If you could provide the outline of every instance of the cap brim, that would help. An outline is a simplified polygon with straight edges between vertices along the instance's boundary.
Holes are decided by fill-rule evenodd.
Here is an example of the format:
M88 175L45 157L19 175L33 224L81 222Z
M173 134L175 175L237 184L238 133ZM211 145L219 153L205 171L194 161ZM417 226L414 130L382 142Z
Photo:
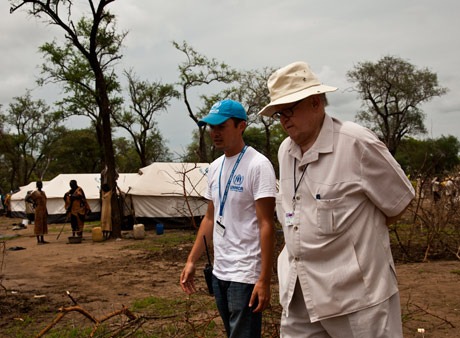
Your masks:
M323 94L321 93L332 92L338 90L338 88L324 85L319 85L317 86L313 86L295 93L284 96L278 99L271 102L260 111L257 114L270 117L276 112L276 106L278 105L295 102L306 98L312 95Z
M223 123L231 117L220 115L222 114L216 114L210 113L202 119L198 121L198 126L201 127L205 125L206 124L214 125L218 125Z

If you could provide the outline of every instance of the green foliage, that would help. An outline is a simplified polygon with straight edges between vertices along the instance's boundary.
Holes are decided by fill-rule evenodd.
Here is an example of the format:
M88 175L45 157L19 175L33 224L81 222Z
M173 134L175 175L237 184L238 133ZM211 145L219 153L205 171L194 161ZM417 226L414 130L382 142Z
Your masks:
M90 128L86 129L69 130L55 143L48 171L47 178L50 179L61 173L94 173L102 171L100 159L100 149L94 129Z
M272 156L273 150L277 151L276 145L272 141L272 129L279 124L275 119L268 117L256 115L258 112L270 102L270 99L267 84L268 79L275 70L274 68L266 67L260 70L241 71L237 81L237 87L232 88L229 97L242 103L246 110L248 115L248 126L253 127L257 127L261 133L259 136L259 143L256 149L267 157L274 165L277 161L277 156Z
M88 1L86 10L81 8L75 9L73 1L23 1L10 0L11 7L9 12L13 13L20 8L26 9L33 17L40 18L64 31L65 41L64 46L59 50L70 56L68 60L60 63L62 54L56 58L54 54L48 54L49 70L45 69L45 73L49 73L49 81L59 82L71 89L77 87L79 100L86 92L88 100L96 102L98 109L97 115L94 120L100 145L103 150L103 161L107 171L107 178L109 187L115 187L116 173L112 139L111 114L115 108L111 99L111 94L117 85L114 70L114 65L122 56L120 52L122 42L126 34L117 34L115 16L110 13L106 7L114 1L110 0L102 0L97 3L97 9L93 1ZM119 208L118 204L114 204L112 210L113 217L112 228L112 234L116 237L121 236L121 225ZM77 74L71 71L73 67L72 61L78 62L78 58L84 59L90 67L86 70L88 75L84 78L85 70L80 73L81 67L77 67ZM89 81L78 81L83 78ZM82 105L83 110L86 105ZM42 50L47 53L46 49Z
M228 65L213 58L211 59L201 54L196 51L184 41L181 45L173 40L173 46L179 51L185 54L186 61L178 65L181 90L183 94L183 99L190 117L196 124L202 115L207 113L212 105L215 101L225 98L220 95L226 95L225 92L219 93L219 99L215 95L212 102L203 96L204 104L197 111L193 109L188 97L191 90L205 85L209 85L213 83L222 85L231 83L237 80L239 73ZM196 149L197 151L198 162L211 162L207 152L209 142L206 144L205 132L206 126L198 127L198 140Z
M32 323L33 323L33 319L29 316L25 316L22 321L14 321L14 325L13 327L8 329L7 332L8 336L10 337L21 338L25 338L29 335L24 332L27 327Z
M133 144L133 142L123 137L121 137L113 140L115 156L115 161L117 165L117 171L121 173L137 173L141 167L141 163L140 158Z
M155 315L166 316L171 315L177 313L179 308L185 309L185 300L177 300L164 298L154 297L148 297L141 300L137 300L133 302L133 306L131 310L134 312L149 312L157 314Z
M265 138L264 131L262 128L253 126L254 127L249 127L245 129L244 135L244 139L246 144L253 147L254 148L260 152L263 152L265 148Z
M425 176L442 176L456 168L460 163L459 155L460 149L460 142L455 136L441 136L439 139L433 139L419 140L411 138L403 139L396 153L395 157L406 173L411 175L411 177L415 177L419 174Z
M426 184L421 186L421 191L411 203L404 215L403 221L391 225L390 229L392 249L393 255L397 261L411 262L420 261L424 262L435 259L457 259L459 243L460 243L460 201L447 194L441 189L439 198L435 200L431 192L431 184Z
M0 157L5 161L5 165L0 168L2 176L9 178L9 182L2 181L2 190L7 191L11 190L20 186L28 184L31 179L42 177L46 169L47 163L51 155L54 144L59 137L62 131L62 127L60 127L60 114L49 111L50 109L43 100L33 100L29 90L24 96L14 98L6 113L0 113L0 121L2 128L0 135Z
M243 135L246 144L254 148L266 156L270 160L274 167L277 175L279 174L278 169L279 166L277 156L278 149L281 143L287 136L280 123L275 123L269 127L270 135L270 153L267 153L266 145L267 137L266 139L267 134L264 126L252 125L246 129ZM199 159L197 155L198 139L198 133L195 131L192 138L192 142L188 145L186 153L183 159L186 162L197 162ZM222 151L217 151L212 145L209 149L210 162L222 155ZM205 137L208 143L212 144L208 133L206 133Z
M153 162L160 161L164 161L169 159L169 153L164 140L160 132L157 127L156 117L160 112L165 111L173 98L180 98L179 92L175 90L173 85L156 82L140 81L132 71L125 72L129 85L129 94L131 101L130 106L128 110L115 112L112 115L117 125L127 131L131 137L132 142L140 160L141 166L144 167Z
M182 162L198 163L200 162L199 149L200 135L198 130L192 131L192 139L191 143L187 147L186 152L182 158ZM206 163L209 163L223 154L223 151L218 150L214 147L207 128L203 128L204 133L202 137L203 142L208 145L205 152L206 159Z
M448 89L439 86L436 74L426 68L419 69L403 59L393 56L386 56L375 63L371 62L359 62L352 70L347 73L348 80L356 84L354 89L363 101L364 110L359 112L356 116L356 120L363 123L375 132L387 146L392 154L394 155L403 137L425 133L424 120L425 116L420 108L421 104L429 101L434 97L444 95Z
M53 338L60 338L64 337L69 338L84 338L89 337L93 329L91 328L87 328L71 327L68 326L60 328L54 328L47 332L46 337ZM103 325L100 325L96 331L94 337L109 337L111 333L110 329Z
M188 109L190 117L196 122L208 113L212 105L220 100L231 99L240 102L245 108L248 115L247 128L244 135L245 142L252 146L267 157L277 168L277 147L281 141L273 143L272 132L279 134L279 124L274 119L256 115L270 101L268 89L266 84L270 75L274 72L274 68L266 67L260 70L253 70L237 72L224 63L220 63L214 59L210 60L197 52L185 42L181 45L174 43L175 48L186 54L188 61L179 65L181 84L184 94L184 100ZM211 162L223 153L213 148L205 125L193 133L192 139L182 160L189 162ZM217 93L201 96L203 103L197 111L193 112L187 99L187 91L194 87L213 82L219 82L225 84L234 84L230 87L226 87Z
M176 248L181 245L190 245L195 241L196 235L191 235L186 232L179 234L177 232L171 233L166 232L162 235L151 238L146 239L135 244L128 246L131 248L146 250L151 251L157 251L170 248Z
M103 148L112 142L103 139L103 116L111 111L118 111L123 100L118 95L120 87L117 77L113 70L113 64L121 58L120 49L126 33L117 34L115 16L106 12L99 23L96 36L93 36L94 18L81 17L76 26L72 27L79 40L67 39L62 47L55 42L47 43L40 47L45 60L42 66L42 77L37 81L41 85L51 82L59 82L63 84L63 92L68 95L57 103L63 116L67 117L77 115L89 117L96 129L97 141L101 149L99 152L100 162L104 162L105 152L112 153L112 150ZM108 107L102 105L101 92L101 86L104 86L104 90L108 100ZM99 71L104 83L95 80ZM90 51L97 46L94 56ZM94 62L93 58L97 58L97 66ZM90 45L92 39L94 46Z

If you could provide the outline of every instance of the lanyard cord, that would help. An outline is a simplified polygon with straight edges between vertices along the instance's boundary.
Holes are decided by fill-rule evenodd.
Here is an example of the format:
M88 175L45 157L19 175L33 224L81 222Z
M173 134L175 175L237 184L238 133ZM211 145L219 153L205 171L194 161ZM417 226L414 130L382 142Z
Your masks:
M233 176L245 152L248 146L246 144L243 149L240 153L234 166L233 167L231 174L229 178L225 189L223 199L221 196L221 179L222 171L225 160L225 155L222 163L221 168L219 176L219 189L220 207L219 216L223 215L224 204L225 205L228 194L228 193Z
M308 166L308 162L305 166L302 172L302 174L298 183L296 183L296 157L294 160L294 190L293 203L295 203L295 199L297 191L303 178L305 173Z

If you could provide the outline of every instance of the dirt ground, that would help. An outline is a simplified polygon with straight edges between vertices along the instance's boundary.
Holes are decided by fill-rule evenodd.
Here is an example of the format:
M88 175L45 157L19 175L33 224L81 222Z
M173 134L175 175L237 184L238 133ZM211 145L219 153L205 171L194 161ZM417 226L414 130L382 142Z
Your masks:
M192 231L176 230L165 230L164 235L158 235L153 231L147 231L145 240L134 240L130 231L123 231L123 239L100 242L92 242L91 232L84 232L84 239L81 244L68 244L70 225L66 224L60 238L56 239L62 225L49 225L50 233L44 237L50 244L37 245L32 226L22 230L13 230L14 224L20 224L22 220L0 217L0 236L9 236L8 239L0 238L0 337L33 337L54 320L59 313L59 308L73 305L71 299L66 295L66 291L70 292L80 306L98 318L126 306L131 309L135 301L155 297L183 300L188 297L181 291L178 283L180 272L193 242ZM404 325L404 337L460 337L460 261L439 261L435 262L397 265ZM212 298L206 295L204 279L198 278L199 293L194 297L212 304ZM61 320L69 326L78 326L81 322L74 316ZM173 239L177 237L184 239L171 245L164 239ZM218 333L211 336L223 336L219 330L219 318L215 318ZM169 336L190 336L184 333ZM277 286L275 281L273 289L275 296ZM157 247L148 247L155 242ZM423 334L417 329L425 329Z

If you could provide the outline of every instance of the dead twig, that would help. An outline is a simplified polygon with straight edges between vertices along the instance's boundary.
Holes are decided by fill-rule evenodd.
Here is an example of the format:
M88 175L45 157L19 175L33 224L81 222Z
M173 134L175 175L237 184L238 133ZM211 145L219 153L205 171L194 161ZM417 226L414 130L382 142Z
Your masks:
M66 292L74 304L74 306L68 307L62 307L59 309L61 312L51 323L35 336L35 338L41 337L45 334L52 328L67 314L74 311L80 313L86 317L95 324L91 333L89 337L93 337L98 328L100 324L109 319L115 316L120 315L124 315L128 317L130 321L115 331L111 336L112 337L116 336L121 331L132 326L134 321L138 320L138 317L134 314L126 307L122 304L122 309L112 312L100 318L97 318L80 306L76 305L77 303L75 299L71 295L69 291Z
M73 298L69 291L66 291L67 296L71 299L74 305L77 305L77 301Z
M420 306L414 303L410 303L414 306L426 314L439 319L453 328L455 328L455 325L451 323L451 322L446 319L439 316L428 311L424 309Z

